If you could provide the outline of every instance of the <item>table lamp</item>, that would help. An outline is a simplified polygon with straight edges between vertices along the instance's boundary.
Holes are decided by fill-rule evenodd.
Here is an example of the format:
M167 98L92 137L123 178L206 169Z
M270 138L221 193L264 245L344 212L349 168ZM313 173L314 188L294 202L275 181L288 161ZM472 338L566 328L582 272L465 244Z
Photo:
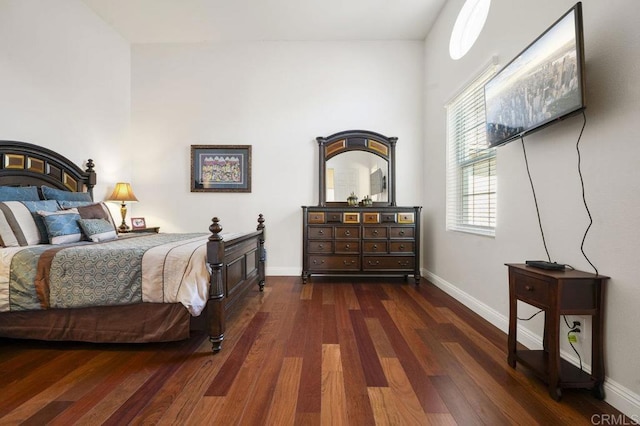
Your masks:
M121 202L121 207L120 209L122 218L122 222L118 229L119 229L119 232L129 232L129 227L125 221L127 210L125 202L137 202L138 200L134 194L131 187L129 183L118 182L115 187L113 192L107 200L108 201L112 201Z

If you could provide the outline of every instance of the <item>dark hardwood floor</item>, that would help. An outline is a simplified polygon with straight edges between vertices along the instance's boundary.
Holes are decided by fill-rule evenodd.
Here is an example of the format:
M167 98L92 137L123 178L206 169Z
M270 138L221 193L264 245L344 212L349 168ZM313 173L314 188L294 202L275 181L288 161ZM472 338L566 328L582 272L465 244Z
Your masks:
M230 320L223 351L213 356L206 336L199 334L184 342L137 345L106 345L0 340L0 424L52 425L85 424L181 424L304 425L335 424L351 425L502 424L589 425L594 414L621 414L609 405L592 397L587 390L565 390L561 402L551 400L543 383L519 366L514 371L506 362L506 335L423 279L420 287L398 280L313 279L305 286L298 277L268 277L264 294L256 291Z

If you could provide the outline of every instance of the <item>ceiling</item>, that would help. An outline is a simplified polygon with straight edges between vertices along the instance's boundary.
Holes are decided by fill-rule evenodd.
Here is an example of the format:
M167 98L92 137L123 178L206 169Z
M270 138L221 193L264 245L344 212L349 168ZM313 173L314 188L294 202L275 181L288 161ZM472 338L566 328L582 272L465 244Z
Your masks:
M82 0L130 43L159 43L274 40L283 41L389 40L424 40L446 0Z

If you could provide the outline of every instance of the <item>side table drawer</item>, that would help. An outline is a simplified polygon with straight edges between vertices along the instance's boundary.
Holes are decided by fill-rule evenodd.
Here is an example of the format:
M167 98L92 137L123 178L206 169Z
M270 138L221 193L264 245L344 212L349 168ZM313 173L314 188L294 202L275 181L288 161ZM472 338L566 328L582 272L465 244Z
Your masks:
M547 308L550 304L550 284L546 281L525 275L519 275L515 283L515 294L516 298L541 308Z

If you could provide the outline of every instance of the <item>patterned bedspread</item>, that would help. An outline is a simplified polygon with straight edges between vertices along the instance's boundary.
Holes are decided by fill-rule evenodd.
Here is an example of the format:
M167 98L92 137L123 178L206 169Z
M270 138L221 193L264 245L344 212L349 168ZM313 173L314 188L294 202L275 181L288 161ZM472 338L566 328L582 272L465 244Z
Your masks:
M24 247L4 248L0 250L0 312L95 306L120 305L144 302L167 303L182 303L192 315L199 316L207 301L210 274L206 260L206 244L209 234L137 234L124 236L112 241L97 243L86 242L61 245L40 245Z

